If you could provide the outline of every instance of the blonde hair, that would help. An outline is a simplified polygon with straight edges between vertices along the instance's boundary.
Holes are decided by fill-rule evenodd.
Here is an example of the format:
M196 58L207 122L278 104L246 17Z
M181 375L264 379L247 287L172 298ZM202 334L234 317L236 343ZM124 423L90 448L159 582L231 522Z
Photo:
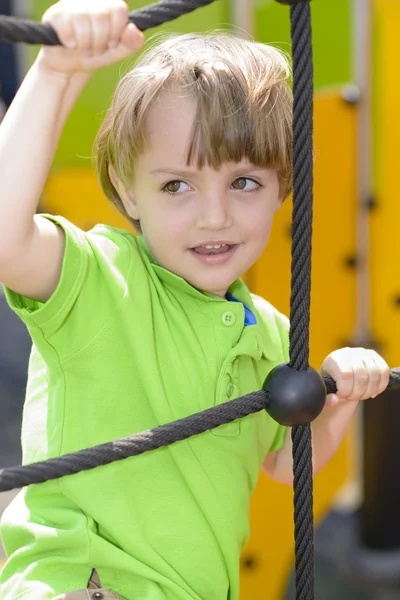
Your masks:
M285 197L291 192L292 166L292 94L288 83L291 74L288 60L282 52L273 47L243 39L230 33L210 33L206 34L188 34L169 37L151 48L141 56L136 65L119 82L111 105L97 135L94 145L94 154L100 184L105 195L140 233L140 222L129 217L118 192L110 180L109 167L112 167L118 180L127 188L133 181L135 160L145 146L145 124L150 110L156 100L165 92L183 93L196 101L197 110L186 160L188 165L197 160L199 170L206 164L217 170L226 161L240 162L244 157L255 165L275 168L279 176L281 197Z

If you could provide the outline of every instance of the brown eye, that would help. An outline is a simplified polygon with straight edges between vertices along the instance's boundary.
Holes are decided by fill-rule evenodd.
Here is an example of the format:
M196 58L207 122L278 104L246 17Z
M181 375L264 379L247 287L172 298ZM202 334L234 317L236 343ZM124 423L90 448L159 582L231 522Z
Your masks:
M177 180L175 180L166 184L165 187L166 191L170 192L171 193L175 193L179 191L181 182Z
M253 180L247 177L240 177L235 180L234 181L231 185L233 189L238 190L249 192L254 191L263 186L260 185L260 184Z
M235 189L241 190L245 189L247 179L245 178L238 178L232 183L232 187Z

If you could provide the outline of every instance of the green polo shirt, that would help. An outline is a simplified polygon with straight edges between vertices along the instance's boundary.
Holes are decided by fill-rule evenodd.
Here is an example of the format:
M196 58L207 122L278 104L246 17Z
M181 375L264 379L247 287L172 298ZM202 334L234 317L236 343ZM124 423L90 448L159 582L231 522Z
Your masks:
M60 282L52 297L44 305L5 290L9 304L26 324L33 341L22 430L23 463L30 463L100 444L175 420L261 388L262 382L272 367L288 359L288 320L262 299L251 295L242 280L235 281L228 290L240 302L227 300L196 290L181 278L155 263L142 237L101 224L87 234L63 218L47 216L66 230L66 249ZM204 434L146 454L22 490L3 515L1 532L8 559L1 576L0 600L49 600L62 593L86 587L92 568L96 568L103 586L130 600L237 600L239 596L239 556L249 536L249 502L266 454L281 447L285 431L263 411ZM256 315L256 325L244 326L244 304Z

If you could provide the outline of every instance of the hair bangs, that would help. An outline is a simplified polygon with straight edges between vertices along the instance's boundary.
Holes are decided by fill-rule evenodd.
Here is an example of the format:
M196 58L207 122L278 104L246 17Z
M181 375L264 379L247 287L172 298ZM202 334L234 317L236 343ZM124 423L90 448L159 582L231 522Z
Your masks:
M218 170L223 163L247 160L256 166L276 169L280 180L280 194L283 199L291 192L292 168L292 94L288 81L291 75L288 60L282 52L271 46L249 41L228 33L188 34L169 37L149 48L140 58L136 66L127 73L118 84L111 106L95 139L95 154L100 185L108 198L127 217L121 196L109 177L109 168L113 169L117 180L128 186L132 181L136 159L146 145L146 125L152 106L166 94L192 97L196 104L196 112L186 155L186 164L196 164L199 169L207 165ZM139 232L141 223L129 219Z
M257 85L252 79L251 86L240 68L221 60L211 63L197 64L195 70L195 81L191 87L191 94L197 104L197 110L186 158L187 164L196 164L198 169L206 165L218 170L224 162L240 163L244 159L257 166L277 169L282 179L288 180L291 160L291 97L286 84L278 86L276 82L266 81Z

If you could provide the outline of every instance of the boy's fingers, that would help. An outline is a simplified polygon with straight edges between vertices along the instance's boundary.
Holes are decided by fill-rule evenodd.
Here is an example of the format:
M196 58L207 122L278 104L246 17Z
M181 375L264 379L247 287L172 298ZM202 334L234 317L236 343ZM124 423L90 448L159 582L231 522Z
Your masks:
M66 47L70 48L74 48L76 45L75 36L75 32L73 26L72 21L69 15L62 15L57 13L53 14L49 11L43 16L42 23L49 23L56 31L61 43Z
M351 357L351 364L353 371L353 375L354 379L353 388L350 395L345 398L348 400L359 400L365 397L366 393L369 383L370 379L370 375L367 367L363 360L364 354L355 355L354 348Z
M335 380L338 389L337 393L340 397L345 398L349 397L353 391L354 379L354 374L351 362L347 357L347 354L342 351L335 351L329 355L323 364L323 374L328 374Z
M370 350L370 352L377 367L379 371L380 375L380 380L378 385L376 394L382 393L387 387L389 383L390 373L390 369L388 365L384 359L378 354L374 351Z
M143 37L142 35L138 38L135 37L136 43L135 47L128 47L121 42L117 47L108 48L106 52L93 56L89 56L84 59L84 67L90 70L96 70L103 67L114 64L114 63L127 58L132 55L134 51L139 49L143 43Z
M92 31L91 20L89 15L82 14L77 18L73 18L73 24L75 35L74 33L77 44L76 49L81 50L90 50L92 47Z
M364 399L376 396L379 392L379 388L381 380L381 373L379 368L374 359L374 353L367 350L363 354L362 360L365 366L368 376L368 382L366 387L362 395Z
M326 405L327 407L331 407L336 406L339 402L340 399L339 398L336 394L328 394L326 400Z
M110 16L111 20L110 33L110 40L109 47L114 47L118 45L121 35L121 33L128 23L129 13L128 6L123 2L120 7L112 11Z
M125 28L121 36L121 43L129 49L133 51L139 49L143 44L144 37L142 32L132 23L129 23Z
M107 12L103 12L96 15L92 22L92 27L93 49L94 54L104 53L107 50L110 33L110 16Z

